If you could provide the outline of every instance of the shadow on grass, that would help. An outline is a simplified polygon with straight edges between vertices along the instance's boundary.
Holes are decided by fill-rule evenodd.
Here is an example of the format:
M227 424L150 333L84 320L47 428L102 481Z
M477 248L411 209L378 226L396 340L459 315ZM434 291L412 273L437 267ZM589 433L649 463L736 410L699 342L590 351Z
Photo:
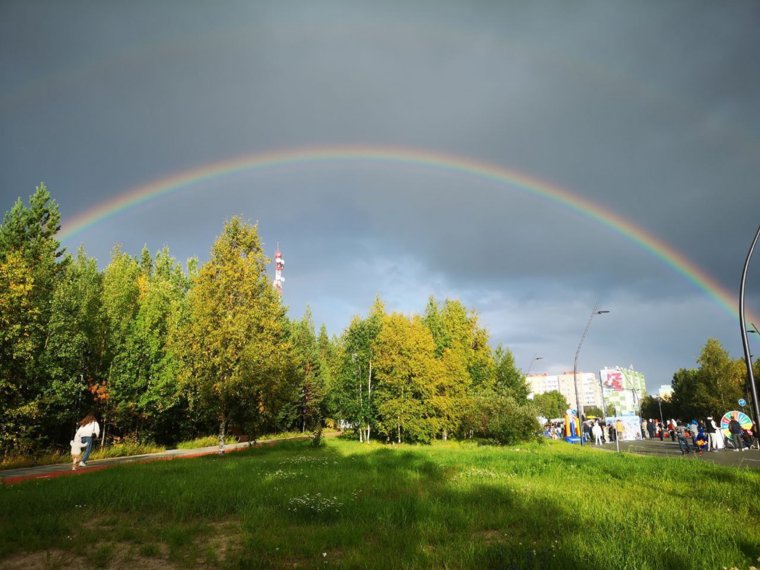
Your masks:
M673 537L673 546L634 540L608 521L581 521L562 498L560 481L556 493L538 492L531 478L556 478L559 473L573 471L573 477L604 476L599 462L583 454L494 454L493 450L364 446L340 441L315 450L306 442L285 442L270 448L255 448L226 456L119 467L85 477L40 482L7 489L0 498L0 516L0 558L16 552L54 548L70 551L70 543L87 534L84 522L108 516L114 521L97 525L103 555L110 543L152 541L139 551L148 556L158 556L160 544L168 547L170 561L190 567L210 557L208 545L222 532L230 545L213 565L234 568L266 568L331 566L373 568L556 568L627 567L646 568L695 567L693 554ZM137 524L142 534L127 536L118 528ZM754 556L749 545L741 547L746 556ZM92 565L102 563L92 554Z
M320 457L329 458L324 464L304 462L312 466L304 475L311 474L314 485L291 479L267 482L273 497L280 497L281 503L271 505L275 511L287 510L284 498L304 492L331 497L348 497L351 489L355 498L337 509L320 512L303 509L289 511L280 527L276 515L270 512L265 525L259 524L259 518L248 517L246 545L232 565L242 568L318 565L320 551L330 563L348 567L387 568L445 567L468 568L576 568L608 566L613 559L619 568L625 566L626 548L622 543L616 556L601 548L577 548L590 529L581 527L574 513L559 500L532 493L519 483L501 478L492 483L469 482L460 469L443 467L426 456L424 448L420 451L379 447L363 453L343 455L336 447L319 451ZM643 554L638 560L649 560L651 567L692 567L687 557L672 552Z

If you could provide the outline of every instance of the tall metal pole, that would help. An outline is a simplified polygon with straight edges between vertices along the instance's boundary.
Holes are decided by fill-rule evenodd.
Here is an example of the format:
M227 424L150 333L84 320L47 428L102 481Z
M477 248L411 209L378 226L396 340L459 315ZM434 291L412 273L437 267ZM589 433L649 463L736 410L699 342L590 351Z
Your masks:
M659 408L661 423L664 430L664 420L662 412L661 401L661 397L658 395L657 399Z
M760 336L760 332L757 327L754 323L750 323L752 328L747 330L748 333L752 333ZM755 400L750 395L750 388L748 383L745 387L747 402L751 402ZM750 364L753 368L754 365L753 356L751 353L751 346L750 349ZM754 415L752 412L752 408L755 404L750 404L750 416ZM756 417L750 417L755 422L759 422L760 420ZM756 427L758 424L756 423ZM754 367L753 371L754 374Z
M605 398L604 395L604 386L602 380L601 375L600 373L600 377L599 381L601 394L602 404L603 419L605 426L606 424L606 411L607 411Z
M592 320L595 315L609 313L607 310L598 310L598 302L594 307L591 313L575 354L574 362L573 375L576 400L576 408L577 410L579 427L582 426L583 409L583 405L580 399L579 395L577 379L577 366L580 350L591 325ZM581 427L580 442L583 446L583 431Z
M760 237L760 227L759 225L757 231L753 240L746 258L742 273L740 286L739 305L739 316L743 347L748 374L749 381L753 397L756 418L760 418L760 403L758 403L757 392L754 379L744 314L744 297L746 276L754 248ZM757 429L756 425L753 429Z

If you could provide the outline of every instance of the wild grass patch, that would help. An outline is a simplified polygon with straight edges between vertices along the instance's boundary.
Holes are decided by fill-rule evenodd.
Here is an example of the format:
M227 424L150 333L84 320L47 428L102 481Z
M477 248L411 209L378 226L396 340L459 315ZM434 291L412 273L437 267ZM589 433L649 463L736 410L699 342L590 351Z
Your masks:
M428 446L389 446L332 440L317 450L305 442L283 442L272 448L257 448L222 457L212 456L191 460L128 465L71 478L32 482L0 489L0 567L9 561L46 552L69 556L85 567L118 566L132 559L135 566L250 568L335 566L339 567L576 568L598 566L620 568L749 568L760 555L760 514L754 498L760 490L760 472L702 463L602 453L560 444L500 448L448 441Z

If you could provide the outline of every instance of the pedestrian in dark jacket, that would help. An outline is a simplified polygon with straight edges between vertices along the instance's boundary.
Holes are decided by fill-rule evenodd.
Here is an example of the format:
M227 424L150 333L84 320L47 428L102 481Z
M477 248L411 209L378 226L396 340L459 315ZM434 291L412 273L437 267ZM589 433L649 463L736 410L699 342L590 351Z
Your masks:
M738 422L736 413L735 412L729 423L728 428L735 448L734 451L745 450L742 437L742 433L743 431L740 423Z

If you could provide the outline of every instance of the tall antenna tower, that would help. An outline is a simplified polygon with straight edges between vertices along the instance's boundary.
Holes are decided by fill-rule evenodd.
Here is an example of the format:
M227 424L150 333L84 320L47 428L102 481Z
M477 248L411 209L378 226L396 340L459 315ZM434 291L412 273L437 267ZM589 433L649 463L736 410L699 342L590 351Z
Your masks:
M273 283L275 289L281 296L282 292L282 285L285 280L283 274L285 262L282 256L282 254L279 248L279 243L277 243L277 248L275 254L275 277Z

